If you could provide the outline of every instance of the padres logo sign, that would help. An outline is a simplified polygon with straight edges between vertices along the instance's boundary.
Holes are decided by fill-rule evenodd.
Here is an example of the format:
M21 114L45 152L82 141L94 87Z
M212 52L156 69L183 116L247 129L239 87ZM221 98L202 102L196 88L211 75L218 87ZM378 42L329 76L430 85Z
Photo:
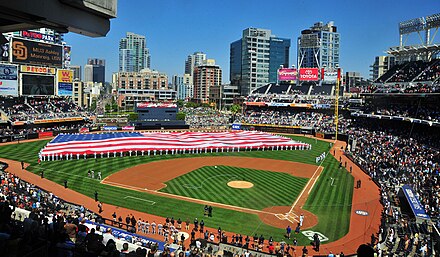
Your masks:
M28 57L28 50L24 43L19 41L14 41L12 45L12 53L14 57L18 60L26 60Z
M42 42L33 41L19 38L12 38L11 46L12 50L12 62L43 66L52 66L61 67L63 54L62 53L62 46L60 45L50 44Z

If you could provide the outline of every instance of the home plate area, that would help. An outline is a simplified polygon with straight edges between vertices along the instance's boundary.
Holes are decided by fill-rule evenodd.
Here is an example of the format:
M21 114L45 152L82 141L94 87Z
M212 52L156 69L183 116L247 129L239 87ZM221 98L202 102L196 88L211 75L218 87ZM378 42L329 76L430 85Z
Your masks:
M298 223L299 221L299 216L294 213L290 212L283 214L279 213L281 214L275 214L276 217L281 220L287 220L292 223Z

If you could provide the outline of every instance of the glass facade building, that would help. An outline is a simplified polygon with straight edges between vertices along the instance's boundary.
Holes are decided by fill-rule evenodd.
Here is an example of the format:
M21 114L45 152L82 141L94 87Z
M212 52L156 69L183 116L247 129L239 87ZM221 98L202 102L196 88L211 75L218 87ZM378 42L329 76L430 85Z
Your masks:
M256 89L269 83L277 81L277 70L282 65L286 67L289 66L289 61L290 39L277 38L276 36L272 35L270 30L255 28L248 28L243 31L241 39L230 44L230 77L231 85L238 86L241 95L246 96Z
M149 50L146 46L146 40L144 36L138 35L130 32L126 32L126 38L121 38L119 45L119 71L124 72L138 72L145 68L150 68L150 57Z
M302 31L300 37L298 37L298 68L323 68L334 69L338 67L340 62L339 58L340 54L340 33L337 32L337 28L332 21L324 25L322 22L318 22L308 29Z

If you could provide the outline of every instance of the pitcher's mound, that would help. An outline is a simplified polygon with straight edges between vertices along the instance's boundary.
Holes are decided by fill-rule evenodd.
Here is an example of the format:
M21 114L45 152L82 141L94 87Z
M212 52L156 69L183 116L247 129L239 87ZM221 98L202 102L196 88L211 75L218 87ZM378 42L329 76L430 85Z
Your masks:
M227 183L228 186L234 188L239 188L241 189L250 188L254 186L253 183L246 181L231 181Z

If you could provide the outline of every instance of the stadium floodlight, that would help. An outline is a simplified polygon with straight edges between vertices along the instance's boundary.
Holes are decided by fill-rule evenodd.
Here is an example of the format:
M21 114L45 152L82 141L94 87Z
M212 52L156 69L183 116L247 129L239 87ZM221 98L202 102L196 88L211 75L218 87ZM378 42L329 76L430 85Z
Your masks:
M426 28L428 29L432 28L436 28L440 27L440 13L436 13L438 14L435 14L428 16L425 18L426 22Z
M422 17L420 18L412 19L407 21L401 22L399 24L399 31L401 35L405 34L409 34L414 32L418 32L424 30L425 28L426 22L424 18Z

